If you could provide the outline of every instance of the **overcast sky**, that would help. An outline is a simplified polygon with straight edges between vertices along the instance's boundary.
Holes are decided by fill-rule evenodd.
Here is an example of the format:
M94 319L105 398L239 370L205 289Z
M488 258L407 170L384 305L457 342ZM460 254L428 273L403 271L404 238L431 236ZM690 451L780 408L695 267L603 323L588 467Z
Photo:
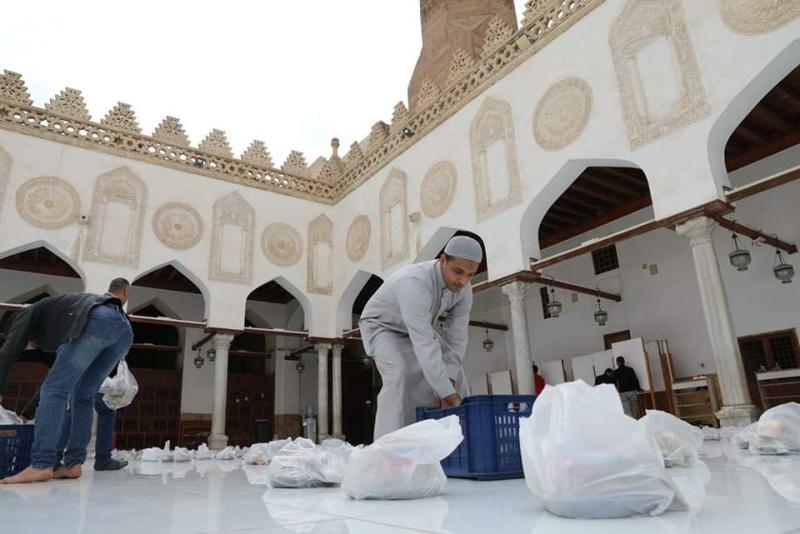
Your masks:
M149 135L166 114L179 117L195 147L213 127L225 130L237 157L254 138L265 141L278 167L291 149L303 151L309 164L319 156L330 156L330 137L340 137L342 156L353 141L364 139L374 121L390 121L394 103L406 99L406 89L421 46L418 0L229 0L221 1L145 0L123 3L96 0L3 2L4 27L0 35L0 68L22 73L36 106L42 105L66 86L81 89L93 120L99 121L118 100L132 105L144 133ZM526 0L515 0L519 19Z

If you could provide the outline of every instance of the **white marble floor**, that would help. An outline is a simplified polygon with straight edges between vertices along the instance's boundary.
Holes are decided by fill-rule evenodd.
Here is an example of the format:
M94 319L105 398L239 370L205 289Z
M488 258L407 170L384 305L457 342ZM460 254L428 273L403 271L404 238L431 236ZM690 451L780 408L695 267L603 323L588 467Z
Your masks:
M60 533L105 534L273 533L286 532L315 533L378 533L427 532L528 534L573 533L712 533L800 534L800 457L757 457L712 442L703 446L706 467L670 471L692 507L688 512L671 512L655 518L642 517L619 520L571 520L559 518L537 508L523 480L480 482L451 479L444 496L416 501L351 501L337 488L297 490L268 488L264 482L264 467L243 466L237 461L211 461L180 464L134 464L122 472L88 472L78 481L54 481L43 484L19 486L0 486L0 531L4 534Z

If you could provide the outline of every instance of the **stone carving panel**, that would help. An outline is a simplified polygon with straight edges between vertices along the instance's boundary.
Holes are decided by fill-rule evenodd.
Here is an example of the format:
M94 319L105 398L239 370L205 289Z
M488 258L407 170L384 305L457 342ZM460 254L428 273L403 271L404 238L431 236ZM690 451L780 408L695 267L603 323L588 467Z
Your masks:
M435 218L440 216L445 213L451 204L455 193L457 182L457 172L454 164L448 161L444 161L434 164L428 171L421 185L420 192L420 202L423 213L430 218Z
M710 110L693 46L688 31L680 0L650 0L640 1L628 0L622 12L613 24L609 40L630 143L634 149L682 128L708 114Z
M262 250L266 258L273 264L283 267L289 267L294 265L301 259L303 251L303 241L302 237L298 231L290 225L283 223L271 223L262 232L261 242Z
M511 105L504 101L488 97L480 108L470 128L470 138L472 167L475 184L476 206L478 223L488 219L520 203L521 199L519 165L517 157L516 139L513 125Z
M255 212L253 208L237 191L217 200L214 204L213 211L211 254L209 274L210 279L219 281L244 284L250 284L252 280L252 266L255 226Z
M380 193L381 258L384 269L404 260L409 257L408 203L407 198L407 174L396 169L392 169L383 186Z
M145 183L125 166L99 176L93 191L92 205L84 258L89 261L136 267L139 260L146 202L147 190Z
M171 202L162 205L157 209L152 221L154 233L163 244L172 249L181 250L191 248L199 242L203 233L203 220L199 213L190 205L179 202Z
M541 147L550 150L557 150L570 144L581 134L589 119L592 103L592 91L588 83L580 78L572 77L560 81L552 86L544 93L535 110L533 125L535 139Z
M346 247L348 256L351 261L357 262L363 259L368 249L371 235L371 224L369 218L365 215L359 215L352 220L347 235Z
M5 197L5 194L12 165L12 159L9 153L5 151L1 146L0 149L0 210L2 209L3 201Z
M308 229L307 287L308 292L328 295L333 295L333 223L326 215L322 214L310 223Z
M800 3L796 0L720 0L720 6L723 22L734 31L746 34L755 34L769 32L787 23L800 15Z
M24 220L34 226L47 229L56 229L65 227L77 222L80 211L80 200L77 192L71 184L57 177L37 177L27 181L17 190L16 201L17 211Z

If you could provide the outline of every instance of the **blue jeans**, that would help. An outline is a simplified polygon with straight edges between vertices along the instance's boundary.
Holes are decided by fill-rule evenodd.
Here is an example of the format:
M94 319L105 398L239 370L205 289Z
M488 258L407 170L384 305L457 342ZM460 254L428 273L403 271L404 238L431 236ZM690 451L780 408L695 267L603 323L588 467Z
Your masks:
M111 454L113 447L113 435L115 427L116 415L116 410L108 407L102 399L104 395L99 393L95 397L94 410L98 414L95 447L95 465L106 465L111 458ZM68 410L65 415L61 436L57 449L56 466L63 461L64 452L68 442L70 434L72 417L72 411Z
M86 449L91 435L92 411L96 396L103 381L130 349L134 336L129 322L119 310L109 304L93 308L80 336L59 346L54 364L41 387L41 400L36 412L34 438L31 459L32 468L49 469L55 465L67 407L73 412L64 461L65 466L82 464L86 457Z

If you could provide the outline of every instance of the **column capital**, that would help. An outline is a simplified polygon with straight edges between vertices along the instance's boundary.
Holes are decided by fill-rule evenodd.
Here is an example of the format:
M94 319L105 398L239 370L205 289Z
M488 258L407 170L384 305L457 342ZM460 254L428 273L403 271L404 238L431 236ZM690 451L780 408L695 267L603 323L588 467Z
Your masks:
M326 353L331 350L332 346L332 343L316 343L314 346L316 350L319 354Z
M215 350L229 350L231 344L233 339L234 339L234 335L230 334L215 334L212 340L212 345Z
M704 216L700 216L681 223L676 226L675 231L680 234L689 239L691 247L697 244L709 242L712 240L712 233L717 224L713 219Z
M524 299L527 290L528 284L524 282L515 281L502 286L501 287L501 291L508 297L511 302L520 301Z
M345 345L341 343L333 343L332 346L333 355L336 356L341 356L343 350Z

